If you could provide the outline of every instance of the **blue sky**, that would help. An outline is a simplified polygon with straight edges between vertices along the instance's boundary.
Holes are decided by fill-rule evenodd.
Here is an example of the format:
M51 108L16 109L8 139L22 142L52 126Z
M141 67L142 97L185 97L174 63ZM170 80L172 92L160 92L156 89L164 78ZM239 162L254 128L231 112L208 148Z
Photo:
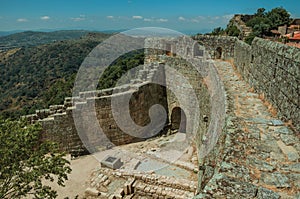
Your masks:
M281 6L288 10L292 16L300 18L300 7L299 0L229 0L225 1L217 0L152 0L0 0L0 31L23 30L60 29L77 29L100 30L111 30L128 29L140 27L162 27L184 32L204 32L219 26L225 27L231 17L236 13L251 14L256 12L257 8L263 7L269 10L275 7Z

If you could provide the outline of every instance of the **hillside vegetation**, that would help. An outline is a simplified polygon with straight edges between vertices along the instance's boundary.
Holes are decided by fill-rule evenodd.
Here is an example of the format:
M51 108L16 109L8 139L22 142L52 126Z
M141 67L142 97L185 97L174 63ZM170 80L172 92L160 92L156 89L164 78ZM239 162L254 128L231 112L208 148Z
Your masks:
M281 7L277 7L269 11L267 11L263 8L261 8L257 9L257 12L250 16L252 17L246 22L246 26L252 28L252 31L249 36L246 37L245 40L250 45L255 37L260 37L262 38L266 36L272 36L271 30L277 30L279 26L283 25L287 25L293 20L291 20L289 12L285 9ZM227 29L224 29L220 27L215 28L211 33L208 33L208 35L223 35L234 36L238 37L241 33L239 29L236 26L229 22L229 23L226 28Z
M22 115L33 113L38 109L47 108L51 105L63 103L65 97L71 96L73 86L77 71L84 59L93 48L110 35L104 34L92 33L79 39L56 42L33 47L27 47L14 50L9 56L3 56L0 60L0 94L0 117L9 118L16 118ZM118 78L128 70L143 63L144 55L142 51L136 51L125 55L114 61L112 65L106 69L100 81L98 88L107 88L113 86Z
M63 31L45 32L27 31L8 35L0 37L0 50L13 49L11 48L26 47L35 46L49 43L57 41L60 41L74 39L78 39L82 37L87 35L89 32L84 30L61 30Z

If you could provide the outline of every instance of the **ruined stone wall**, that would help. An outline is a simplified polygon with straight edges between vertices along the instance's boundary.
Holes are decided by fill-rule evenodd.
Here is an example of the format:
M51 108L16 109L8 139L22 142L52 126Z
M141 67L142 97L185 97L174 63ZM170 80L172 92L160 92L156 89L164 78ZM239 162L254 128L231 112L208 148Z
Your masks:
M165 39L159 38L151 38L146 40L146 45L145 60L148 62L162 62L165 66L165 70L167 93L168 117L172 129L172 119L174 112L174 110L179 108L181 112L181 118L182 120L180 125L186 127L185 131L188 133L194 133L199 139L199 145L203 135L206 131L209 123L211 120L211 111L210 94L208 90L208 86L204 79L208 76L207 72L207 68L209 68L209 62L205 59L209 59L208 54L204 47L200 45L194 40L188 37L179 37L175 38ZM208 120L204 122L203 118L207 116ZM182 117L186 117L187 121L183 121Z
M211 58L216 59L230 60L233 59L234 55L235 43L237 39L238 38L226 36L215 36L201 35L197 35L193 37L199 44L204 46L207 52L210 54Z
M143 127L150 123L149 110L155 104L160 104L167 111L167 104L165 87L151 83L153 77L164 79L163 68L161 65L150 64L145 66L138 76L142 79L133 80L131 84L123 85L115 88L96 91L81 92L78 97L66 98L64 105L52 105L49 109L37 110L35 114L26 116L26 118L32 122L40 122L43 127L42 138L57 142L62 150L75 154L79 154L87 152L87 148L90 152L105 148L109 148L115 145L119 145L126 144L143 140L145 137L138 136L139 132L135 132L135 135L131 135L119 128L112 110L112 99L122 101L129 99L129 118L133 120L135 124ZM120 112L116 108L115 114L121 115L126 113ZM99 124L103 133L99 132ZM84 146L82 141L89 144ZM78 131L87 133L81 133L78 136ZM163 126L158 127L163 128Z
M226 103L226 97L224 87L214 66L214 61L210 60L209 54L215 55L215 47L207 47L202 46L198 48L204 51L198 54L193 53L197 47L193 42L182 39L175 41L175 47L170 47L177 50L168 55L164 50L158 51L151 51L148 58L152 61L160 61L164 63L172 69L176 70L181 76L185 77L188 83L192 86L192 90L196 93L197 99L199 103L197 107L191 100L189 105L185 107L180 103L181 98L187 101L193 98L186 88L187 84L175 75L169 74L166 70L166 81L175 86L183 93L175 93L168 89L167 92L167 97L169 113L169 119L171 120L174 107L181 107L185 113L190 112L195 112L199 111L200 115L189 115L191 120L196 119L198 123L196 136L194 137L197 147L199 165L198 180L198 191L200 191L203 187L211 178L218 169L218 165L223 157L223 152L225 133ZM219 38L209 37L204 36L197 39L204 41L206 46L213 42L215 46L221 46L225 51L225 58L233 57L233 51L235 42L235 38L229 38L225 41L219 41ZM164 41L159 42L149 41L156 48L163 48ZM191 49L190 54L185 53L188 45ZM148 54L145 55L147 60ZM225 46L228 44L230 47Z
M264 93L266 98L278 111L279 116L285 121L292 120L295 127L300 131L300 125L298 121L300 120L300 100L299 96L300 90L300 51L298 48L286 46L286 45L265 40L256 37L251 46L248 45L243 42L239 41L236 42L234 57L234 62L238 70L246 81L252 86L253 86L258 93Z
M175 76L171 75L167 75L167 80L170 85L176 85L177 87L181 87L176 94L169 89L167 89L167 98L169 114L169 119L171 122L173 110L178 107L182 109L188 118L192 118L197 115L192 113L196 112L195 108L200 112L197 119L199 123L197 126L198 130L197 135L202 138L203 133L206 132L208 125L210 121L211 108L210 97L207 86L204 79L199 72L191 63L186 60L180 58L166 57L162 57L161 60L167 65L174 69L188 81L186 82L178 82L181 80ZM192 100L192 94L188 94L191 92L194 92L197 100L198 100L198 104ZM187 127L195 125L191 121L187 121ZM203 117L208 116L208 121L204 122ZM188 105L185 107L179 102L182 101ZM191 86L190 89L187 87Z

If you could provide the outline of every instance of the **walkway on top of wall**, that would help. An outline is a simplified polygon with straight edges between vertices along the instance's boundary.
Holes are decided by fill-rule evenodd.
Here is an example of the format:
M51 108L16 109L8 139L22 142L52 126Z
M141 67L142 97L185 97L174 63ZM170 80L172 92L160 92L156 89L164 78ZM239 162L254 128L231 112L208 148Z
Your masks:
M217 62L216 66L223 80L233 111L231 121L227 126L222 162L219 169L205 186L203 192L196 198L281 198L300 198L300 144L299 137L279 120L273 116L260 98L258 94L251 92L251 88L242 80L229 63L225 62Z

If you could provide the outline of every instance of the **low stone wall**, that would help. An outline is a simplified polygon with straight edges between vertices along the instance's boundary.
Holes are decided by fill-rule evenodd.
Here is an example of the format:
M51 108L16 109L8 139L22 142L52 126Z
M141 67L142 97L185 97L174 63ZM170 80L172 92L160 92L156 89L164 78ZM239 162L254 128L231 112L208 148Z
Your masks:
M163 176L155 174L147 173L142 173L137 171L133 171L127 172L122 170L114 171L106 168L102 168L99 170L94 172L91 179L90 183L92 187L85 191L86 197L95 198L127 198L138 197L157 198L166 199L170 198L179 199L193 198L195 192L197 187L197 182L184 179L180 179L173 177ZM115 192L110 194L98 190L107 190L108 185L114 181L124 182L124 184L119 185ZM94 190L91 195L91 190Z
M298 131L300 130L300 125L298 121L300 121L300 100L299 96L300 90L300 49L282 44L258 38L255 38L251 46L248 45L241 41L237 41L236 44L234 54L234 63L238 70L246 81L252 86L253 86L258 93L264 93L266 98L278 111L279 116L285 121L291 120Z

